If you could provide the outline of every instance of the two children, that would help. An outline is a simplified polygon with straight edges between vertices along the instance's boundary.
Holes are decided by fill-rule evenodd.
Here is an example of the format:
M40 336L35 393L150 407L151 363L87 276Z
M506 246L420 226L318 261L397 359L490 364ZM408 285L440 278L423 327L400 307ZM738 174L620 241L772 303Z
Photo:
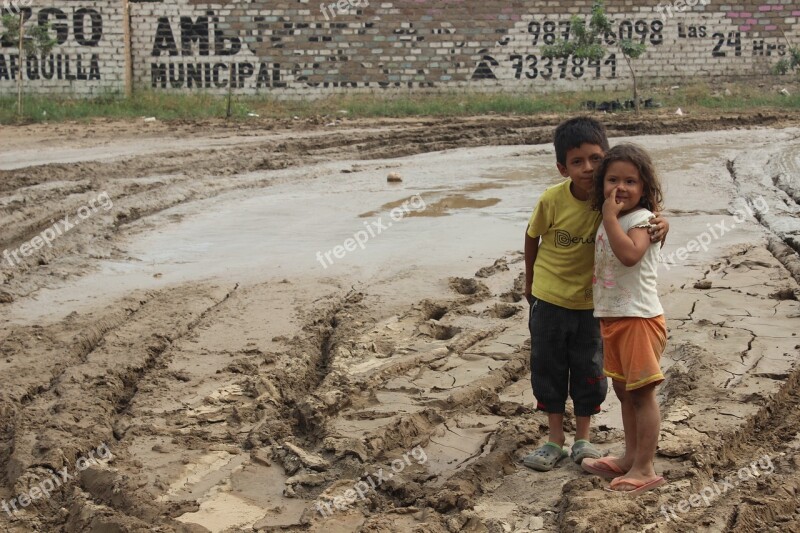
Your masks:
M589 441L590 417L598 412L607 392L606 374L610 371L615 380L624 374L604 367L599 323L593 312L594 306L592 280L596 236L608 210L609 218L616 208L609 207L602 212L593 209L592 195L597 193L594 174L609 149L605 128L589 117L579 117L562 123L556 130L554 141L558 170L567 180L543 193L531 217L525 237L526 297L531 305L529 323L531 335L531 378L538 409L548 413L549 441L523 459L524 465L545 472L569 454L564 447L563 416L568 392L573 401L576 420L575 442L569 455L579 464L584 460L599 459L602 454ZM663 219L654 218L650 228L643 231L648 243L662 240L669 225ZM597 470L605 469L616 474L628 463L596 463ZM641 480L651 473L636 472L632 479ZM626 450L625 461L632 460ZM635 491L639 485L628 483ZM659 204L650 206L655 211ZM655 378L647 384L657 383Z

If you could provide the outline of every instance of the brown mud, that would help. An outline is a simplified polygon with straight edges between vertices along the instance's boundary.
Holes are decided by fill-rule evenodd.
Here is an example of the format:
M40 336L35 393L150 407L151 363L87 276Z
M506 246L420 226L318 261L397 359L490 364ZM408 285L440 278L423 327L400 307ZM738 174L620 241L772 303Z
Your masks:
M556 177L548 144L558 117L345 121L329 128L310 121L227 125L223 123L96 123L4 128L0 165L0 250L16 250L106 192L114 208L99 209L66 233L12 264L3 257L0 316L0 504L15 501L19 512L0 511L2 531L132 532L345 531L495 532L576 531L800 531L800 350L798 169L800 161L799 119L782 112L674 117L604 117L612 136L631 136L651 149L668 179L667 206L672 229L664 254L673 264L662 272L660 290L671 334L663 365L667 378L659 391L663 427L655 466L670 484L635 499L604 492L605 483L566 459L548 474L527 470L520 459L546 439L546 417L532 409L528 362L527 305L522 297L522 256L513 245L497 250L478 232L490 216L519 242L535 191L520 198L529 167ZM345 269L300 267L281 259L288 271L245 264L248 275L212 270L205 276L179 278L155 259L146 284L132 274L106 278L108 268L143 269L135 244L208 215L211 228L229 223L212 218L233 198L231 217L248 218L245 200L272 192L280 196L267 221L280 227L286 242L310 257L318 248L302 240L325 231L290 225L279 204L296 201L325 224L339 216L349 224L319 245L331 249L349 234L418 193L428 204L392 231L404 236L407 256L359 256L385 245L377 239L355 258L372 264L368 279ZM613 454L623 450L619 406L611 393L593 428L593 442ZM674 259L700 232L726 221L729 227L704 250ZM437 165L452 168L453 188L426 176L408 176L409 165ZM499 179L471 176L494 152L507 161ZM403 165L405 189L384 189L385 174ZM176 244L176 263L189 272L192 255ZM413 239L429 230L442 236L424 246ZM55 486L45 498L40 491L53 478ZM21 510L20 494L34 501ZM464 234L463 248L449 242Z

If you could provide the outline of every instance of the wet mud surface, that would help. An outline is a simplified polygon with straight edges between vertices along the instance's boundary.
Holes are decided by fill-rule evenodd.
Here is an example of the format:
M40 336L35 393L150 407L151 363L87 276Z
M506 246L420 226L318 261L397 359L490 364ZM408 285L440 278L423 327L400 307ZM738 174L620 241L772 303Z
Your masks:
M522 236L531 208L544 188L559 181L549 140L558 118L485 118L342 123L334 129L323 125L227 126L216 124L97 124L18 128L0 152L0 249L4 252L0 293L0 500L17 506L0 512L2 531L132 532L347 531L493 532L580 531L800 531L800 368L800 290L800 130L790 117L763 115L647 120L608 118L613 141L634 140L651 150L664 178L671 230L658 283L669 327L669 345L662 361L667 379L658 391L663 425L655 467L670 483L636 499L606 493L603 482L565 458L551 473L525 469L520 459L547 439L546 417L534 411L528 363L527 305L522 297ZM593 439L602 450L620 454L623 444L619 405L611 394L593 426ZM48 229L62 229L49 243L36 245ZM390 171L403 176L401 184L386 184Z

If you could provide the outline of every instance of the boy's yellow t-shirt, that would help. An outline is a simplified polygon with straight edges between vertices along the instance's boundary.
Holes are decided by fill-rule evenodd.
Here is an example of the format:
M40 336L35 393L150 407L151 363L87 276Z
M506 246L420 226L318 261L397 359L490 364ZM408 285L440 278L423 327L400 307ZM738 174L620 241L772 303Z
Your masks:
M540 198L529 222L527 233L532 238L542 237L534 265L532 295L538 299L566 308L576 310L593 310L592 284L595 236L602 219L602 213L591 209L590 200L582 201L575 198L570 191L571 180L567 179L562 183L547 189Z

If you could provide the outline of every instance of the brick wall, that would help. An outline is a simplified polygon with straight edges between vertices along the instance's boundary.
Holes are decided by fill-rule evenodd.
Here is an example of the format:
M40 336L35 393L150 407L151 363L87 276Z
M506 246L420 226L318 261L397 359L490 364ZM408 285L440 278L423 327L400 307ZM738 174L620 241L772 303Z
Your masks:
M621 54L612 52L599 62L542 60L541 47L565 33L571 15L589 13L592 1L518 0L340 0L260 0L205 3L194 0L171 0L167 2L131 2L133 80L135 88L177 92L225 92L232 78L236 94L269 94L287 98L306 98L338 92L477 91L541 92L580 89L612 89L629 86L629 71ZM606 2L617 33L607 39L632 37L648 44L648 52L634 64L643 81L668 83L695 78L757 77L765 74L786 50L785 34L794 42L800 42L800 6L796 0L742 0L727 2L712 0L678 0L673 4L616 0ZM94 95L107 91L124 90L123 0L3 0L24 2L28 23L50 21L60 43L48 58L29 61L25 69L28 91ZM0 49L0 95L14 92L13 74L18 64L14 47L5 41Z
M26 25L50 23L51 35L59 43L46 58L29 57L23 66L26 92L90 95L99 95L122 90L124 83L125 48L122 34L123 8L121 1L85 0L78 1L2 0L0 5L10 6L12 2L19 7ZM3 36L0 40L0 95L16 94L16 73L20 65L16 45ZM9 14L9 7L3 7L2 14Z

